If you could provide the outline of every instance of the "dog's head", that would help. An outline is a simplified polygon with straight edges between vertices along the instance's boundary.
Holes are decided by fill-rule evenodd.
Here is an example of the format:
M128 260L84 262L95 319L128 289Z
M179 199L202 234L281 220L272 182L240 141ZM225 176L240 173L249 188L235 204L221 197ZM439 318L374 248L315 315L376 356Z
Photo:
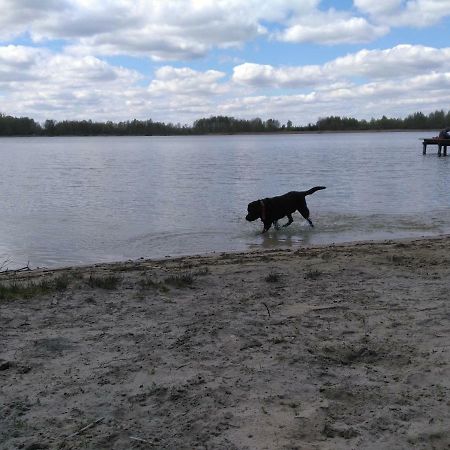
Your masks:
M246 217L247 222L248 221L252 221L256 220L261 217L262 210L261 202L258 200L252 202L248 204L248 213Z

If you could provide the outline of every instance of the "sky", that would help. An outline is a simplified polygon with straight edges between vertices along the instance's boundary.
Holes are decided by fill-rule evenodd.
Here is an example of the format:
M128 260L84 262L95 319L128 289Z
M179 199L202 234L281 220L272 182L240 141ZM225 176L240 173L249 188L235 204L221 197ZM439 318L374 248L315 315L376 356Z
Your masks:
M42 123L45 119L115 121L143 119L191 125L197 118L224 115L245 119L274 118L285 124L289 119L295 125L306 125L326 116L335 115L365 119L387 117L404 117L417 111L428 112L450 109L450 0L148 0L0 0L0 113L16 116L29 116Z

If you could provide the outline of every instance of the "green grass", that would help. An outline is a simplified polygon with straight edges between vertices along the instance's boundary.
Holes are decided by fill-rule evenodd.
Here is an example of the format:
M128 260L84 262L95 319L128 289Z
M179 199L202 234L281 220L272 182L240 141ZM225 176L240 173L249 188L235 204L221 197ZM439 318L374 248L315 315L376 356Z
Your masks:
M200 268L195 271L193 275L198 276L204 276L210 274L210 270L209 267L205 266L205 267Z
M169 289L168 288L164 283L159 281L155 281L152 279L148 277L144 278L145 279L140 280L139 285L143 290L152 289L156 289L165 292Z
M52 279L44 279L38 282L30 281L21 281L15 280L11 282L4 283L0 283L0 300L19 298L30 298L52 292L66 290L69 284L69 277L66 275L61 275Z
M269 283L275 283L280 281L280 275L274 272L270 272L265 278L265 281Z
M392 263L400 265L404 264L408 262L408 258L404 256L400 255L391 255L393 256L389 256L388 258Z
M121 280L121 278L117 276L113 275L105 276L95 276L91 274L87 282L91 288L96 288L112 290L117 289L118 286Z
M61 275L53 279L53 282L54 286L57 291L61 291L66 290L69 284L69 276L67 275Z
M167 284L180 288L189 286L193 284L194 278L192 274L188 272L179 274L175 275L172 275L168 277L164 280Z
M308 280L315 280L319 278L322 274L323 273L318 270L311 270L306 273L304 278Z
M157 289L162 283L158 281L154 281L154 280L148 277L147 278L140 280L139 284L142 289Z

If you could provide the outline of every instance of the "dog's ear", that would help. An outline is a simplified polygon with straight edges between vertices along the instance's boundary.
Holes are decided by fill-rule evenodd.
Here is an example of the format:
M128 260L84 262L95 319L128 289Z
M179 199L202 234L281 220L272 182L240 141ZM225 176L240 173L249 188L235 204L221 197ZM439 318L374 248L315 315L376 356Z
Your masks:
M248 211L255 211L255 212L259 210L259 202L257 201L253 201L248 204Z

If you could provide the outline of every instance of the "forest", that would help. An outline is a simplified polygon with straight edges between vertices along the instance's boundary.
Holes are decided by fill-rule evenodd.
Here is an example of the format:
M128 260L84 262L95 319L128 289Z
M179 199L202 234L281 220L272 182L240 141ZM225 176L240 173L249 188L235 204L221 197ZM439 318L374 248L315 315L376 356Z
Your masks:
M227 134L250 133L343 131L402 130L439 130L450 126L450 111L439 110L427 115L421 112L416 112L404 118L390 118L383 116L377 119L361 120L349 117L331 116L320 118L314 123L303 126L295 126L290 119L285 125L274 119L263 120L259 118L249 119L239 119L227 116L214 116L196 120L192 126L160 122L156 122L150 119L146 120L134 120L119 122L97 122L90 120L65 120L61 121L47 120L42 124L29 117L15 117L0 113L0 136L133 136Z

